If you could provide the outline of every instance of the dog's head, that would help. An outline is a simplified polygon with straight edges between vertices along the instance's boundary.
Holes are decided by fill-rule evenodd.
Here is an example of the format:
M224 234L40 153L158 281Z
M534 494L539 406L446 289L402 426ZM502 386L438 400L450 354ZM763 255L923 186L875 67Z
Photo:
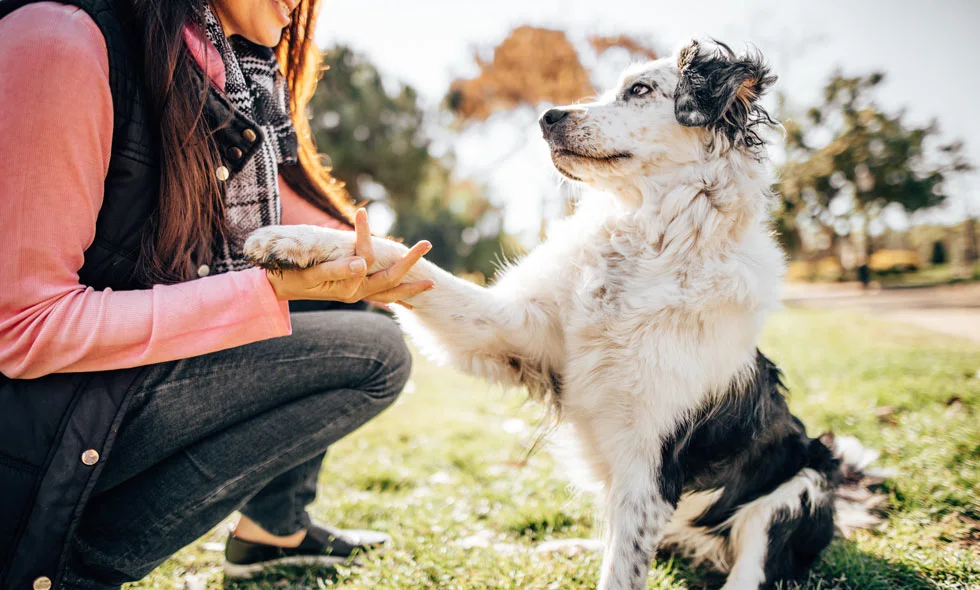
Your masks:
M550 109L541 116L539 122L556 167L565 177L594 184L655 172L670 162L696 161L706 153L723 153L728 150L745 150L752 152L763 143L757 132L758 125L773 123L758 101L775 80L758 53L737 55L726 45L716 42L710 48L695 40L675 57L632 66L624 72L617 87L595 102Z

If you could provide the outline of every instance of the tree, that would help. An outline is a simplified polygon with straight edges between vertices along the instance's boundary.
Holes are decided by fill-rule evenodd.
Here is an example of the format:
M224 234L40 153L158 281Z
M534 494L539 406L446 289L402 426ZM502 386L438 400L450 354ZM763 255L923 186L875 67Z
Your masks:
M591 78L594 73L585 67L578 51L563 31L531 26L521 26L514 29L503 41L493 48L491 59L487 60L476 51L473 58L480 72L475 77L453 80L445 103L463 124L483 122L495 112L511 110L525 106L536 107L542 103L561 104L574 102L594 94L596 89ZM595 59L614 49L625 50L632 58L657 59L657 52L642 41L626 35L592 36L587 39Z
M348 190L356 202L386 198L396 214L411 208L429 158L429 142L421 131L425 115L412 86L403 85L389 92L376 69L371 63L345 46L338 46L324 51L324 60L329 69L322 78L309 105L311 124L318 149L330 157L334 175L345 182Z
M494 275L503 256L512 256L519 253L520 247L514 239L502 231L503 217L501 209L487 200L485 187L471 180L458 180L453 178L451 165L441 160L433 160L427 168L411 213L399 215L392 230L393 234L411 241L427 239L434 245L426 259L452 272L477 274L480 282Z
M823 102L809 109L804 117L785 121L787 160L780 170L779 191L785 200L787 212L801 222L832 229L836 234L862 238L866 257L871 253L870 229L886 206L896 204L909 213L942 204L947 198L946 183L952 176L973 169L962 154L962 142L938 143L939 130L935 122L919 128L906 122L904 111L893 115L880 110L872 99L874 89L885 79L882 73L874 73L867 76L846 77L839 72L834 74L824 89Z
M429 259L454 272L477 272L487 276L492 274L501 249L511 247L508 237L502 232L500 211L487 200L485 186L453 178L452 155L436 159L429 151L430 141L424 132L426 113L419 103L416 91L409 85L385 85L376 69L369 61L346 46L337 46L323 52L327 69L309 105L311 124L318 149L330 158L333 175L343 181L356 203L384 203L396 216L390 233L409 242L427 238L434 244Z
M593 93L594 89L574 47L562 31L526 26L522 26L513 30L493 51L493 57L488 62L477 53L473 57L481 73L472 78L453 80L446 101L448 107L464 122L477 122L486 120L493 113L502 110L510 110L523 105L537 105L543 102L571 102Z
M978 242L976 228L976 220L971 217L964 221L965 244L964 253L964 259L966 263L970 265L975 264L980 256L980 252L978 252Z

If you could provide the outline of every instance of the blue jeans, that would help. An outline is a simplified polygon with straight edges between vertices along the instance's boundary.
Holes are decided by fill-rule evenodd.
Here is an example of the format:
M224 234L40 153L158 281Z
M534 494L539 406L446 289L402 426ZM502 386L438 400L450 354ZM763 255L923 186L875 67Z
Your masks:
M324 311L292 314L293 335L206 355L152 366L136 393L72 544L68 587L104 589L142 578L176 551L201 536L237 509L273 534L286 535L304 528L309 521L304 507L314 500L317 477L326 449L392 404L408 379L412 360L396 323L380 314L353 311Z

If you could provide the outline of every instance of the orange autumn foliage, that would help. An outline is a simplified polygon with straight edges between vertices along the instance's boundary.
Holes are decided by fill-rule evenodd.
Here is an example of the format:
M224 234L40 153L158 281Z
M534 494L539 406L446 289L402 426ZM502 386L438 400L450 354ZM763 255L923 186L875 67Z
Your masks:
M448 100L450 108L462 119L468 121L483 121L496 111L512 109L523 104L535 105L542 102L569 103L595 93L587 71L581 64L576 50L562 31L526 26L522 26L512 31L509 36L494 49L492 60L488 62L476 55L475 59L481 73L475 78L456 80L451 84Z
M529 26L516 27L494 50L489 62L476 53L473 58L481 73L473 78L453 80L447 98L447 105L463 123L484 121L496 112L510 110L523 105L537 105L541 103L566 104L581 100L595 93L589 72L583 65L578 52L563 31ZM634 37L624 35L588 37L588 42L595 54L599 55L614 47L624 48L637 59L657 59L656 51Z
M647 45L633 37L626 35L617 35L613 36L591 36L587 39L598 55L610 49L615 48L621 48L625 49L635 56L644 58L650 60L654 60L658 59L657 52Z

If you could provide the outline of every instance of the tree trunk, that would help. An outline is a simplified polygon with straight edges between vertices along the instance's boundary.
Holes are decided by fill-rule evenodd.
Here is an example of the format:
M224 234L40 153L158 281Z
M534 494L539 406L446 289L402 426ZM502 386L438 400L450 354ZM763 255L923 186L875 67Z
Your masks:
M868 222L866 221L862 230L862 236L864 243L864 255L863 260L858 269L858 280L862 283L862 287L866 289L870 286L871 274L870 260L874 250Z
M864 263L868 264L872 255L874 252L873 240L868 228L866 226L863 230L864 250Z
M976 231L976 220L968 217L964 223L965 245L964 260L968 266L974 264L978 259L978 247Z

